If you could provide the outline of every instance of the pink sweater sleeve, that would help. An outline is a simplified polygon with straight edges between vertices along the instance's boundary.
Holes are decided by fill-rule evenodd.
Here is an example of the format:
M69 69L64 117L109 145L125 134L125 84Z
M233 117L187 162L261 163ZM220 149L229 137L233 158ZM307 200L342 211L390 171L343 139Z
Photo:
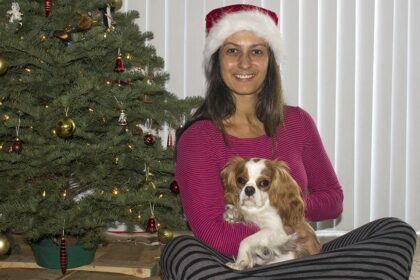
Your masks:
M199 239L221 252L229 256L236 256L239 246L240 241L249 235L257 231L257 229L241 223L229 224L223 220L224 206L223 189L219 175L222 167L216 156L218 152L217 148L218 144L214 142L215 135L212 135L212 131L202 122L197 122L184 132L177 145L176 175L176 179L180 186L180 197L182 202L184 213L194 235Z
M305 144L303 148L302 159L306 171L309 193L304 196L306 207L306 217L312 221L318 221L337 218L342 213L343 207L343 194L342 189L334 169L322 143L321 137L313 120L307 112L300 110L304 125L305 125L306 137Z

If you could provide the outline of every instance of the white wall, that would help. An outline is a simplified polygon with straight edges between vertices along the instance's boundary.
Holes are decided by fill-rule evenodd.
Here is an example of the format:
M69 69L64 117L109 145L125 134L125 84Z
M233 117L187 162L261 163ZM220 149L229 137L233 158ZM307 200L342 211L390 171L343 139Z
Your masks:
M281 67L286 99L289 104L298 105L309 111L316 121L328 153L334 164L345 193L344 211L340 220L318 224L320 228L333 227L338 230L348 230L380 217L395 216L403 218L420 231L420 148L420 69L420 0L273 0L245 1L211 0L124 0L124 10L139 10L141 18L137 22L142 30L152 31L155 37L151 42L166 62L165 70L171 75L167 89L182 98L189 96L203 95L204 79L201 61L205 35L205 14L214 8L225 5L243 3L260 5L275 11L279 15L284 47L284 56Z

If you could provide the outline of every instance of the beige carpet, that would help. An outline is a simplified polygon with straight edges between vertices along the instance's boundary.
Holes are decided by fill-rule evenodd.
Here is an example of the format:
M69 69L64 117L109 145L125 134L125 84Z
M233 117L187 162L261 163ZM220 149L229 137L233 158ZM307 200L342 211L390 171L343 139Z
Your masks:
M420 280L420 236L418 236L417 239L417 243L415 255L414 259L411 273L410 278L410 280Z

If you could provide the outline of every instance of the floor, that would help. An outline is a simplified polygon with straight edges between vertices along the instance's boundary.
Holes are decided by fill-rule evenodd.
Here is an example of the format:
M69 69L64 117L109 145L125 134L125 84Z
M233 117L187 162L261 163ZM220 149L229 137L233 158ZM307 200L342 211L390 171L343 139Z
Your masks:
M90 271L86 271L68 270L66 274L62 275L61 271L57 270L36 268L0 268L0 279L5 280L26 280L30 279L37 280L89 280L93 279L98 280L138 280L142 279L149 280L159 280L160 276L156 276L145 278L140 278L133 276L117 273L94 272ZM420 280L420 238L418 238L417 246L415 256L413 263L411 275L409 280Z
M420 236L418 236L417 239L417 245L414 259L411 273L410 278L410 280L420 280Z

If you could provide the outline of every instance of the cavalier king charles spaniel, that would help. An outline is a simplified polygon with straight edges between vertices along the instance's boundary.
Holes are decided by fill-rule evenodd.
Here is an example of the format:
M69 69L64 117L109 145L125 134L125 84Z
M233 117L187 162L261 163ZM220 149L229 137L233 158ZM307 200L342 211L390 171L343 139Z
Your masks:
M289 173L285 162L254 158L244 158L237 156L231 159L221 172L221 177L225 190L225 196L226 210L224 214L225 220L231 223L244 221L256 225L260 230L241 241L237 258L234 263L226 263L230 268L240 270L260 265L269 264L315 254L321 252L321 246L312 227L306 221L304 215L304 202L300 194L299 186ZM288 235L286 228L296 233Z

